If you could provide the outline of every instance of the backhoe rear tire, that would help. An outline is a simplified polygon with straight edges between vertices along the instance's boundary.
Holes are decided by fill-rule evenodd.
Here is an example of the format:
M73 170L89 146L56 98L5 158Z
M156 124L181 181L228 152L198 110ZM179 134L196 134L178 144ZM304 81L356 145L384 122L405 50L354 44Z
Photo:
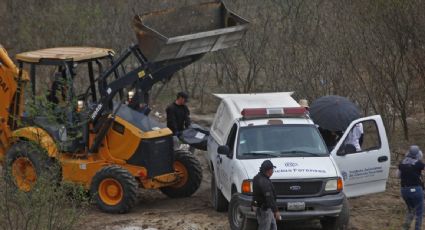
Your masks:
M13 146L7 151L6 158L6 171L5 169L6 176L12 183L10 183L22 191L29 192L41 178L49 183L57 183L61 180L60 166L56 161L48 156L46 151L38 145L34 143L26 141L20 141L12 145Z
M187 151L176 151L175 153L174 166L173 164L174 170L180 174L180 181L177 183L167 187L160 188L161 192L167 196L173 198L189 197L197 191L202 181L202 171L200 162L196 159L194 155Z
M111 165L103 168L95 174L92 181L90 191L92 198L96 203L99 209L108 213L127 213L137 204L137 196L138 184L134 176L129 173L126 169L116 165Z

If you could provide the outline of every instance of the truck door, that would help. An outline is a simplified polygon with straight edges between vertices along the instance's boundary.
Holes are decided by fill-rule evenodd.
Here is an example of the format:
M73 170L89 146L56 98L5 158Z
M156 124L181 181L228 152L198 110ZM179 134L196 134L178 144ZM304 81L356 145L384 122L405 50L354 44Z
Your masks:
M224 196L225 196L229 201L232 194L231 193L231 189L232 183L231 177L233 173L233 159L235 156L235 142L237 131L237 124L235 123L232 127L230 131L226 141L226 145L229 147L231 154L228 156L222 155L218 155L218 163L217 165L220 188Z
M381 192L385 191L390 165L390 151L385 129L381 117L378 115L363 118L353 121L342 136L334 149L332 150L331 154L339 168L344 180L344 190L347 197L352 197Z

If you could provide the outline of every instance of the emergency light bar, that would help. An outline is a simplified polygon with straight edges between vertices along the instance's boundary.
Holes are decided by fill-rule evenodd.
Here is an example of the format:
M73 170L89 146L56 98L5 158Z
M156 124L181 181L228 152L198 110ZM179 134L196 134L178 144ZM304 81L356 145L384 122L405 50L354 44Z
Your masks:
M263 117L267 118L272 117L302 117L306 115L307 110L303 107L289 107L285 108L248 108L241 110L241 114L244 119L257 118L261 118Z

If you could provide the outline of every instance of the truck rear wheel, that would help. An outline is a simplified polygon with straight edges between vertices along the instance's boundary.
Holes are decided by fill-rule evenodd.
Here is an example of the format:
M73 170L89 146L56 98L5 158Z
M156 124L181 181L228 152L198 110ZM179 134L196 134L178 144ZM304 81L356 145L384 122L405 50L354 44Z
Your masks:
M7 153L7 163L6 178L10 179L16 187L22 191L29 192L41 178L42 178L49 182L59 182L60 178L60 167L54 159L49 158L45 150L33 143L24 141L20 141L12 146Z
M320 220L322 227L322 229L327 230L344 230L348 229L349 219L349 209L348 200L344 197L343 205L342 209L338 217L325 217Z
M212 171L211 184L211 201L213 206L216 211L221 212L227 211L229 203L223 195L221 191L217 186L214 174L214 171Z
M107 166L98 171L93 178L90 190L91 195L94 200L99 208L103 211L110 213L127 213L136 205L137 201L137 196L138 184L135 178L125 169L115 165L110 165L112 166Z
M198 190L202 181L202 171L200 163L195 157L194 155L187 151L175 151L175 160L173 165L174 169L180 176L180 181L177 183L167 187L160 188L161 192L169 197L174 198L189 197Z

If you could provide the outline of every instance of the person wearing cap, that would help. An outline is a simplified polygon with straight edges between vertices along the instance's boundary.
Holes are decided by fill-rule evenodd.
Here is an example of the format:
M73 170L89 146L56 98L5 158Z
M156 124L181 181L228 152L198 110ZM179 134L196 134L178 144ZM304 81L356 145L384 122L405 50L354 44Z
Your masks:
M186 104L188 101L188 94L184 92L179 92L176 97L176 100L166 108L167 123L167 127L172 131L174 135L178 136L182 131L190 126L191 122L190 116L190 112Z
M306 108L304 109L309 110L308 100L306 99L300 99L298 103L299 103L300 106Z
M275 167L270 160L265 160L261 165L259 173L253 178L253 202L252 206L255 207L256 215L258 223L258 230L276 230L277 228L276 220L281 220L281 217L276 205L276 196L274 187L270 179L273 173Z
M306 99L300 99L298 103L299 103L300 106L306 109L306 114L309 116L310 115L309 110L310 109L308 104L308 100Z
M415 229L417 230L421 229L422 223L423 208L424 204L423 205L424 200L423 183L421 179L421 174L424 169L425 165L422 161L422 152L417 145L412 145L409 150L405 157L401 162L398 167L397 173L401 180L401 195L407 207L407 211L403 225L403 229L409 229L412 221L416 217Z

